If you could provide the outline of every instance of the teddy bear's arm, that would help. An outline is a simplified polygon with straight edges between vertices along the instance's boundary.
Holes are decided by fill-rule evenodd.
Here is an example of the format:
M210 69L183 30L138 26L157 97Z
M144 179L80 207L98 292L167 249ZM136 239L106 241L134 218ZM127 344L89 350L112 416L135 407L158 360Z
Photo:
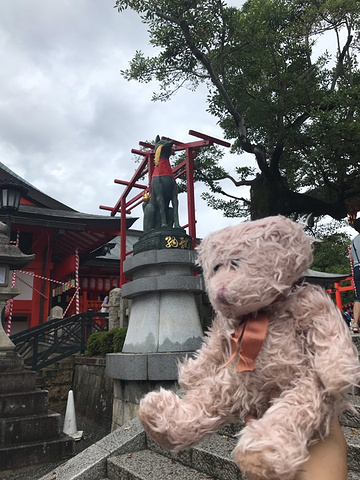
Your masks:
M228 355L227 341L223 335L221 326L222 320L218 316L206 337L202 348L197 352L196 357L187 359L179 368L179 384L187 393L181 398L173 392L162 389L148 394L140 401L139 416L147 433L158 443L176 452L198 442L207 435L214 433L222 426L236 420L239 416L233 401L236 385L218 381L218 377L227 374L223 370L219 371L219 367L224 363Z
M173 451L179 451L199 442L206 436L216 432L221 426L233 422L237 418L234 414L230 397L228 401L224 400L223 393L220 388L214 391L211 385L205 386L181 398L172 391L161 389L157 392L152 392L148 394L141 400L139 410L139 417L147 433L159 444Z
M331 394L344 393L360 381L360 369L357 349L351 339L349 330L338 309L321 287L309 285L303 299L299 304L297 314L302 316L301 322L303 326L307 341L309 350L313 355L312 366L319 377L327 393Z

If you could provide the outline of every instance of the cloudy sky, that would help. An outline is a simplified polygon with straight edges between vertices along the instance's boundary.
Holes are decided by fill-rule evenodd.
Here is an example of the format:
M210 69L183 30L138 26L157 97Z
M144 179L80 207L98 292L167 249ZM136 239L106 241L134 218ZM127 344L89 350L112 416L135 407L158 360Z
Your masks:
M137 167L131 148L137 148L140 140L154 139L157 134L165 135L183 142L195 139L187 134L192 129L222 139L222 133L215 118L206 113L205 90L200 88L196 93L182 89L169 103L151 103L152 93L158 85L124 81L120 73L120 69L125 69L137 49L151 55L146 29L136 14L129 10L119 13L113 8L114 0L63 0L59 2L40 0L12 0L0 2L0 161L43 192L81 212L108 215L105 211L99 210L99 205L114 206L124 188L114 183L114 179L129 180ZM200 184L196 187L197 229L198 236L203 236L213 230L238 221L223 218L221 213L209 210L199 198L202 188ZM180 195L181 223L186 224L186 197ZM231 170L239 161L237 157L228 155L225 161ZM134 228L142 229L142 219L134 223ZM141 208L133 211L133 216L141 216Z

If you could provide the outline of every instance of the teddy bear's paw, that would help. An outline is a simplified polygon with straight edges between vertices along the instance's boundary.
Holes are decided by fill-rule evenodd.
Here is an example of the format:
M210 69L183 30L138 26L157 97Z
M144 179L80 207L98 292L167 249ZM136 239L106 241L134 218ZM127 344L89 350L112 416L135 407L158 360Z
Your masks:
M140 409L138 415L146 433L158 444L162 446L167 449L171 450L173 448L173 444L169 440L167 437L167 432L160 431L154 423L154 419L148 416L146 412Z
M174 409L178 397L174 394L165 390L161 390L160 392L151 392L142 399L140 403L138 415L145 431L159 444L168 449L174 448L174 443L168 438L169 426L167 419L172 417L169 414L168 409L172 410L172 413L175 414Z
M261 451L249 450L244 452L242 449L237 447L233 453L234 460L244 475L246 476L247 480L293 480L294 477L288 472L284 475L282 475L273 468L273 466L266 462Z

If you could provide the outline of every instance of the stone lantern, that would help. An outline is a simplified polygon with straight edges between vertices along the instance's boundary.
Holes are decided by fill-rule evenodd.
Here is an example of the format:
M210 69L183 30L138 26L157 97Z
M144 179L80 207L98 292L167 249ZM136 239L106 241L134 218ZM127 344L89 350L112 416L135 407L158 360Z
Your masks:
M8 235L8 226L0 221L0 312L3 312L8 300L13 298L21 293L19 288L11 286L10 281L10 270L14 270L21 269L34 260L35 256L23 254L17 246L11 245ZM15 346L5 332L0 321L0 372L4 371L9 372L23 367L23 360L15 351Z
M5 332L0 321L0 467L0 471L13 470L30 465L64 459L74 454L74 440L61 432L60 414L48 410L48 391L36 389L36 372L24 368L24 362L15 350L15 346ZM8 300L20 294L20 290L9 283L10 275L10 270L21 269L32 261L36 256L23 254L17 246L11 245L8 233L10 225L0 222L0 308L2 312Z

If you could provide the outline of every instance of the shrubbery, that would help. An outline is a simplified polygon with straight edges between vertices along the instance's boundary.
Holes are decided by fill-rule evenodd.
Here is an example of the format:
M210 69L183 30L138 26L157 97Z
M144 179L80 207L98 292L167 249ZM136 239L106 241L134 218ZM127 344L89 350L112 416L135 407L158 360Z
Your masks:
M96 332L91 335L88 339L87 344L87 350L86 354L89 356L104 355L108 353L117 353L122 351L123 346L125 339L127 328L123 326L123 328L112 329L112 330L105 332Z

